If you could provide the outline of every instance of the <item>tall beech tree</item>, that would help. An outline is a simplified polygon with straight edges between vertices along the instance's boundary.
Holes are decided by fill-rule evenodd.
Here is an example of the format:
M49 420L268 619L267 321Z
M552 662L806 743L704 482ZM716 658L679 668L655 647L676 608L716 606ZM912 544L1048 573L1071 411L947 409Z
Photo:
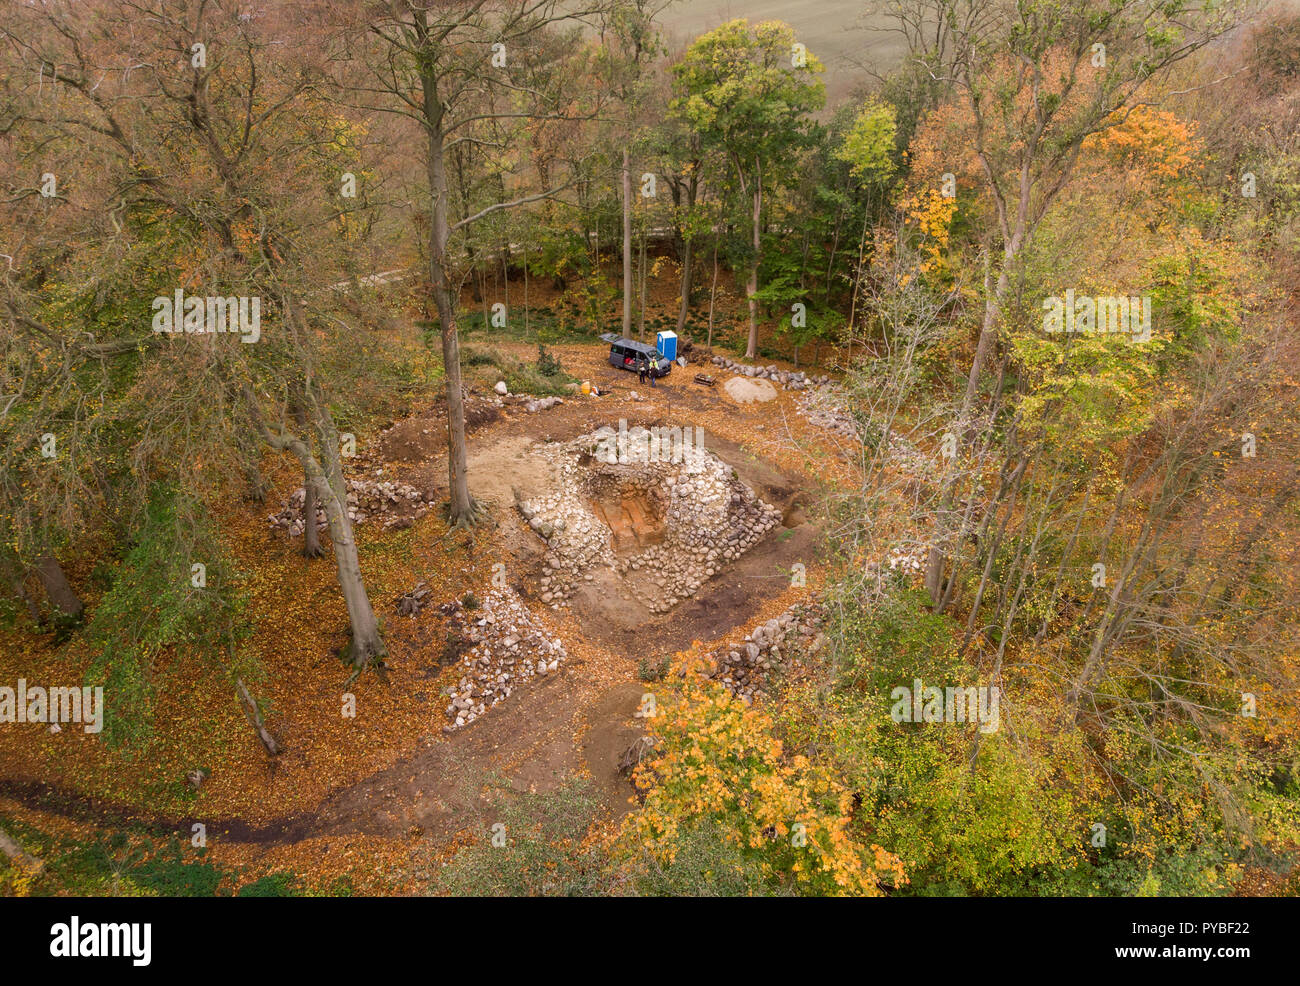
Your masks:
M527 70L527 56L545 32L604 16L623 5L615 0L595 0L587 4L567 5L554 0L517 0L455 4L416 0L394 0L357 6L343 25L354 56L363 61L367 70L353 83L355 100L386 100L379 108L415 120L423 133L425 174L430 199L427 251L429 282L439 320L446 381L449 497L448 520L455 527L469 527L475 523L476 505L468 489L465 415L456 306L463 266L451 238L489 215L549 198L568 186L553 175L553 188L534 191L526 190L455 217L448 156L464 143L498 143L528 121L591 115L595 107L578 104L575 97L559 111L550 96L531 87L539 73ZM363 24L377 43L364 48L356 39L358 25ZM582 43L575 31L569 48L575 52Z

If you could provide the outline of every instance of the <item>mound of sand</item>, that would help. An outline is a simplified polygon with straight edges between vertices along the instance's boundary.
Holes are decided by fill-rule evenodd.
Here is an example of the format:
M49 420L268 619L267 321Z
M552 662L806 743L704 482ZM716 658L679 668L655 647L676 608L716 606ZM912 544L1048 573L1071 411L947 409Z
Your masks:
M765 402L772 400L777 396L777 389L767 380L736 376L725 382L724 387L728 394L739 403L749 403L754 401Z

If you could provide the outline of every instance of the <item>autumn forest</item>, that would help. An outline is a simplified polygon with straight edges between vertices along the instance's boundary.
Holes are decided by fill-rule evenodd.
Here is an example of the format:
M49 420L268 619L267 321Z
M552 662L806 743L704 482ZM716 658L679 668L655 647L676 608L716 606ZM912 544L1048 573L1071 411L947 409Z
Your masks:
M1296 897L1300 887L1300 5L1172 0L884 0L700 5L644 0L9 0L0 5L0 896L30 898L593 896ZM75 926L50 954L95 955Z

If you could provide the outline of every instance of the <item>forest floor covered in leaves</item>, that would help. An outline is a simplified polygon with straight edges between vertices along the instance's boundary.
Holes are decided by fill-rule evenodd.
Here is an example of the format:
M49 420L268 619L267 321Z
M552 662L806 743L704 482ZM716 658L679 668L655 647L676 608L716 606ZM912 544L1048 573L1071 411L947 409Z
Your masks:
M262 676L250 684L285 751L271 759L253 734L224 677L177 651L152 669L157 702L152 731L143 743L123 751L72 728L53 734L37 724L0 733L0 818L30 839L80 842L109 830L135 833L129 839L188 842L194 823L206 826L209 860L240 886L285 870L321 889L342 878L358 892L414 892L419 859L442 855L485 831L488 784L543 793L571 775L589 778L611 820L635 803L632 786L618 772L618 759L640 731L635 714L644 689L637 667L691 646L737 637L789 607L810 590L790 587L790 565L801 561L815 585L818 531L800 508L816 485L833 479L832 436L806 422L789 390L768 402L737 403L724 389L694 383L699 366L680 368L652 389L607 364L603 343L552 346L568 374L595 384L603 396L572 395L545 411L530 413L517 403L495 404L493 366L468 376L470 487L488 511L472 532L449 531L435 509L401 530L370 523L356 528L364 574L389 647L386 675L364 674L350 685L340 656L349 625L330 559L303 559L300 542L266 520L302 480L284 461L263 463L275 484L262 505L229 496L217 520L245 582ZM761 498L796 516L672 611L654 618L618 619L618 606L551 610L533 592L541 542L511 503L511 487L530 481L519 454L532 443L568 440L622 420L634 425L676 424L704 429L705 441ZM441 605L490 591L497 563L569 654L557 673L528 682L465 729L445 733L444 695L460 674ZM358 436L357 470L446 498L445 402L432 393L411 415ZM90 658L74 637L68 644L9 630L0 650L0 677L38 681L76 677ZM413 616L398 615L394 601L422 582L432 603ZM523 361L536 353L532 344L503 342L496 348ZM185 777L196 768L207 773L197 792ZM355 695L355 718L342 713L345 691Z

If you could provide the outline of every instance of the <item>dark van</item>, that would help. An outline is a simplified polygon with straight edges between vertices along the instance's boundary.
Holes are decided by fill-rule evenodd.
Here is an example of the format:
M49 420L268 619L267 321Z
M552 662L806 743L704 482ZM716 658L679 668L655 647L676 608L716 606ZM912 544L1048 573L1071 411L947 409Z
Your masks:
M642 362L648 363L651 372L656 377L666 376L671 370L672 363L656 350L654 346L610 333L601 334L601 339L610 344L609 362L612 366L636 372Z

